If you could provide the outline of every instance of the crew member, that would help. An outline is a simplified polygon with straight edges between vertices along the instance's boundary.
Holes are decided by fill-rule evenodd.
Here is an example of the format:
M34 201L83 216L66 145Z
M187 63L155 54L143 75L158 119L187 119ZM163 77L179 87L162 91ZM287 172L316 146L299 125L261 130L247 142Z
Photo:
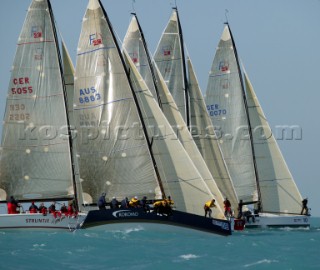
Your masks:
M113 209L119 208L118 207L119 203L117 199L115 198L117 197L113 197L110 203L110 208Z
M20 212L16 210L18 209L16 208L20 208L20 205L18 201L12 196L10 196L9 203L8 201L7 206L8 214L16 214Z
M47 215L47 207L45 207L43 202L42 202L39 207L39 212L43 214L44 216Z
M99 210L101 210L105 209L106 204L106 200L105 199L106 193L102 193L102 194L99 199L97 205L98 203Z
M121 202L121 208L125 208L124 209L129 207L129 202L127 197L125 197Z
M32 202L29 208L30 213L37 213L39 210L38 206L34 204L36 203L33 201Z
M138 197L136 196L132 198L129 202L129 207L133 207L134 208L138 207L139 203Z
M303 198L302 205L301 215L309 215L309 209L307 205L308 204L308 200L306 197L304 200Z
M206 218L208 213L209 218L211 218L212 211L211 208L216 207L215 203L215 199L213 199L211 200L206 202L204 206L205 216Z
M226 197L224 201L224 207L225 211L224 213L226 217L228 217L232 216L231 204L227 197Z
M243 214L242 210L243 206L243 200L241 199L238 205L238 219L242 218Z

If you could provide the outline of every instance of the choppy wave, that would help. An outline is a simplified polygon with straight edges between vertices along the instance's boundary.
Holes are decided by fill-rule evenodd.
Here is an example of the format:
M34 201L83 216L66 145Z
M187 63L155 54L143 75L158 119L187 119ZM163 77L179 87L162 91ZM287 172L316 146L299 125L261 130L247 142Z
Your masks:
M16 270L28 270L39 269L39 265L45 266L46 270L68 269L102 270L106 269L110 270L167 269L181 270L192 269L221 269L225 270L244 269L320 269L320 253L319 249L320 241L320 218L318 223L309 230L293 229L256 229L239 232L227 237L217 236L179 228L159 225L150 227L146 225L132 224L111 226L94 229L77 230L76 232L68 232L10 231L0 231L0 253L1 269ZM301 259L304 255L308 259Z

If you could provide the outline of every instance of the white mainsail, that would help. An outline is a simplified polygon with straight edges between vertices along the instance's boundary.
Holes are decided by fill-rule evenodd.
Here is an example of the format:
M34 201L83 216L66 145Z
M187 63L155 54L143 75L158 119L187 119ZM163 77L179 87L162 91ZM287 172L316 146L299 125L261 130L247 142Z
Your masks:
M143 79L134 64L129 55L124 51L125 60L130 69L130 74L134 87L138 102L143 114L143 120L147 126L147 136L153 139L152 146L152 152L155 158L160 175L164 191L167 195L171 195L174 199L176 208L178 210L200 215L203 215L203 203L213 198L212 194L206 183L201 176L193 162L180 142L170 124L156 102ZM224 219L224 215L221 209L218 205L214 212L215 217ZM215 194L221 201L221 195Z
M195 74L191 60L188 57L187 62L189 83L188 88L190 100L190 116L191 130L193 138L205 161L216 183L224 197L227 197L231 203L234 211L237 212L238 199L234 187L219 146L214 129L210 120L199 84Z
M141 122L132 93L132 91L114 34L109 20L99 0L90 0L84 17L79 42L75 78L74 109L75 125L78 131L77 142L79 156L79 163L83 189L86 198L91 197L93 202L97 201L102 192L106 192L106 197L110 199L114 196L119 197L147 195L153 199L158 188L158 182L148 147L148 143L140 130Z
M259 185L261 196L261 201L263 212L288 213L292 213L299 214L301 211L301 205L302 197L289 170L271 130L251 83L245 71L244 75L247 97L247 101L249 112L249 117L251 125L253 137L253 142L258 173L259 173Z
M73 198L73 194L69 193L74 181L68 127L66 104L61 62L52 10L49 0L33 0L30 6L20 35L14 60L6 103L2 136L2 155L0 165L0 188L8 196L12 195L18 200L37 199Z
M161 74L155 63L149 64L148 57L150 60L148 53L142 30L139 24L138 19L135 14L131 21L125 38L123 44L124 47L137 69L140 70L141 67L140 60L138 62L137 59L145 59L143 67L143 72L140 74L149 88L149 84L154 89L153 96L157 98L160 102L162 111L165 116L194 164L211 191L218 203L222 206L223 204L223 198L217 186L192 137L185 123ZM139 43L139 50L136 48Z
M251 145L251 140L248 129L248 119L243 97L244 93L243 87L241 81L241 76L236 56L236 49L234 45L228 24L223 31L213 62L209 76L205 99L209 115L216 132L220 146L239 200L246 202L257 201L258 197L257 190L256 178Z
M188 121L189 117L187 92L186 87L187 87L186 72L183 43L180 23L177 9L174 7L172 14L168 23L162 35L153 58L157 65L167 85L169 90L172 95L177 106L183 118L187 125L189 124Z

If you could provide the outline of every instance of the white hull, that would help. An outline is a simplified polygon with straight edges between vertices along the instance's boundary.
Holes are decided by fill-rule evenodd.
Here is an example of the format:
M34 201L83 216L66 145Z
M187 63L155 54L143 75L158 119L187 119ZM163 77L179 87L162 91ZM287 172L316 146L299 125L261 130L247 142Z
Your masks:
M63 215L60 217L54 218L52 214L45 215L45 216L40 213L33 213L35 214L27 213L23 213L19 214L0 214L0 229L64 229L72 231L81 227L84 220L87 214L80 213L77 217L70 217Z
M279 215L267 213L260 213L259 215L255 215L254 218L252 216L247 219L246 220L245 226L246 228L267 227L310 227L310 221L311 217L310 216L300 215L284 215L286 214Z

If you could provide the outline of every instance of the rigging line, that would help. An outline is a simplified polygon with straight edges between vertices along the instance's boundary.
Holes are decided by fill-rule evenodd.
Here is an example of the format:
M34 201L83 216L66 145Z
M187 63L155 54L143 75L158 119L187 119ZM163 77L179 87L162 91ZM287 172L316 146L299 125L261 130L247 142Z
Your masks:
M229 12L228 9L225 9L225 16L226 22L224 23L228 24L228 18L227 13Z
M135 0L132 0L132 13L136 13L134 5L135 4Z
M178 1L174 0L174 4L173 2L169 3L172 4L170 5L175 7L172 7L176 9L177 7L177 2Z

